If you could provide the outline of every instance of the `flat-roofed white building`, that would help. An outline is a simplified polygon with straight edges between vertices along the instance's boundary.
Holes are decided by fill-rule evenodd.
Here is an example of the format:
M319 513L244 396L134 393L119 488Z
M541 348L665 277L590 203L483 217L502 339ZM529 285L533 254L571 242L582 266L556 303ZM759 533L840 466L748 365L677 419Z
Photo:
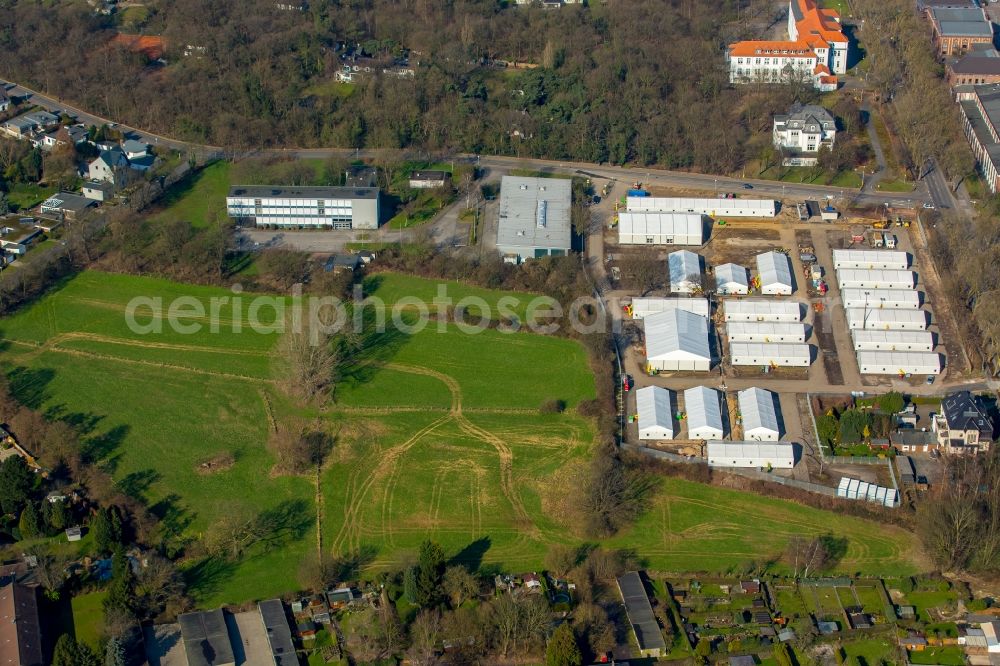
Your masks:
M756 259L761 293L769 295L791 295L794 290L794 283L790 261L787 255L773 251L757 255Z
M777 213L775 200L737 198L690 198L668 197L628 197L626 203L628 211L679 212L695 213L715 218L736 217L774 217Z
M636 390L636 406L638 418L638 431L640 440L657 440L670 439L674 438L673 397L668 389L654 386L650 386Z
M702 245L705 241L705 224L702 214L647 211L621 211L618 216L618 224L619 244L636 245Z
M707 457L709 466L713 467L734 468L760 468L793 469L795 464L795 448L793 444L787 442L763 443L756 441L708 441L707 446Z
M678 309L649 315L644 318L647 363L651 368L658 371L708 371L711 366L711 356L709 338L709 322L707 318Z
M911 351L932 352L935 346L934 334L928 331L873 330L858 329L852 332L854 351Z
M716 291L720 295L744 295L749 294L749 280L747 268L734 263L726 263L715 268Z
M672 251L668 256L668 267L671 292L689 294L702 290L702 263L700 255L687 250Z
M230 188L226 203L228 216L240 221L252 220L258 227L352 229L378 229L380 219L379 190L373 187L349 187L257 186L240 185Z
M680 309L708 318L710 313L709 301L705 298L695 297L678 297L668 298L646 297L637 297L632 299L631 305L632 319L640 320L651 314L674 309Z
M909 269L910 261L908 253L904 251L856 249L832 249L834 271L846 268L853 269L881 269L904 270Z
M849 330L861 329L876 330L922 331L928 328L927 312L921 310L857 308L847 308L846 311Z
M572 195L571 180L559 178L540 178L504 176L501 183L497 233L497 249L507 263L519 263L527 259L549 256L563 256L570 252L572 244L571 199Z
M811 360L811 351L808 344L739 342L731 342L729 347L730 353L730 363L734 366L765 366L788 367L809 367Z
M909 374L922 375L938 375L941 371L941 362L939 354L933 353L898 351L858 351L857 356L860 374L893 375Z
M913 289L862 289L851 288L842 290L843 307L848 308L861 307L885 309L919 309L921 304L920 292Z
M806 328L804 323L774 322L741 322L737 321L727 324L727 335L730 342L784 343L804 343L806 339Z
M802 318L800 303L788 301L773 301L765 299L742 299L738 300L728 299L724 301L724 318L726 322L744 321L753 322L799 322Z
M721 404L721 395L719 391L705 386L691 387L684 391L684 407L689 439L700 440L722 439L724 435L724 427Z
M738 403L745 440L756 441L778 441L781 436L781 428L780 413L776 405L776 396L769 391L756 387L752 387L738 392Z
M914 273L908 270L860 269L841 269L837 271L838 285L842 290L851 288L868 289L911 289L915 287Z

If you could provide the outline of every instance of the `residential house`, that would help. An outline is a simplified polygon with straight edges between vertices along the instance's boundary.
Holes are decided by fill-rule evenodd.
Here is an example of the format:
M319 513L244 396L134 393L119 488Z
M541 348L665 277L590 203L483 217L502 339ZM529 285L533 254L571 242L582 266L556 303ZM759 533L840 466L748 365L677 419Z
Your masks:
M832 149L836 135L836 123L832 114L821 106L795 104L787 114L774 116L772 144L784 154L783 162L784 166L811 166L817 162L819 150L824 147Z
M5 122L0 129L12 137L20 139L30 138L37 131L44 130L58 124L59 117L44 111L36 111L21 115Z
M903 429L890 434L889 439L892 446L898 451L904 453L925 453L938 449L938 442L936 433L928 430Z
M947 81L952 88L962 85L975 85L1000 83L1000 53L990 44L977 44L961 57L948 59L945 66Z
M12 102L8 94L4 88L0 88L0 113L6 112L11 106Z
M444 171L413 171L409 178L409 187L413 189L430 189L444 187L450 178L450 174Z
M125 185L127 180L127 170L129 166L129 162L124 153L116 149L103 151L88 166L88 178L92 180L111 183L116 187L121 187Z
M99 202L105 202L111 199L114 195L116 188L112 183L100 181L87 181L82 185L81 190L84 197L91 200Z
M151 146L145 143L131 139L128 139L121 144L121 150L130 161L134 159L144 157L149 154Z
M993 424L975 395L968 391L961 391L946 396L942 402L941 413L935 416L931 426L937 434L938 444L942 451L955 455L971 455L988 452L994 433Z
M335 254L328 258L324 266L325 272L332 272L336 273L344 271L356 271L362 263L361 258L356 254Z
M42 637L36 589L13 581L0 588L0 656L0 660L5 664L13 664L19 666L44 666Z
M932 27L933 39L939 55L944 57L966 53L976 44L993 44L993 28L984 10L979 7L931 7L925 11Z
M236 666L237 661L230 638L225 615L221 608L210 611L193 612L182 614L177 618L180 628L183 645L188 664L202 666Z
M94 205L94 201L84 196L64 192L60 192L52 196L40 205L40 214L60 220L73 220L78 218L89 208Z
M841 28L839 12L832 9L820 8L814 0L789 0L788 41L743 41L729 45L727 55L731 83L809 81L816 88L822 91L836 90L838 83L837 75L846 73L849 41Z

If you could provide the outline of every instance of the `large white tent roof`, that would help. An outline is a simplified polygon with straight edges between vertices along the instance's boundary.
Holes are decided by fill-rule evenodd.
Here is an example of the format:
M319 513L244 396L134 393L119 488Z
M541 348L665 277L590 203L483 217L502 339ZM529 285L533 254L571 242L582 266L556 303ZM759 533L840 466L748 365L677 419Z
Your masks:
M918 345L922 348L926 347L928 351L933 350L934 344L934 333L927 331L858 329L852 331L855 350L890 350L897 345L904 349L908 349L912 345Z
M669 431L672 437L674 430L670 390L655 386L650 386L636 390L636 404L638 416L638 426L640 433L650 427L662 427Z
M924 329L927 325L927 313L922 310L904 309L890 309L862 308L847 308L846 312L850 328L877 329L910 328L917 327Z
M699 255L688 250L680 250L669 253L668 258L668 265L671 291L676 291L700 285L701 281L701 259Z
M715 272L716 286L720 293L746 293L749 287L749 283L748 274L746 268L738 264L732 263L727 263L716 267Z
M805 341L805 324L798 322L759 322L735 321L727 323L727 335L732 342L753 342L768 343L782 341Z
M778 464L783 461L794 463L794 444L789 442L728 441L715 440L707 442L707 456L709 460L730 460L751 459L761 461L768 461Z
M689 433L696 433L700 430L713 429L721 438L723 431L723 422L720 404L720 397L718 391L704 386L696 386L684 391L685 406L684 405Z
M913 272L908 270L868 269L862 269L842 268L837 271L838 285L843 288L900 289L913 289L915 284Z
M841 291L844 308L861 307L899 309L918 309L920 305L920 292L913 289L880 289L846 288Z
M668 311L647 315L644 320L647 358L651 360L686 359L711 359L709 340L708 318L678 309Z
M704 242L704 229L703 216L698 213L673 212L635 211L619 211L619 233L621 237L634 236L667 236L688 239L693 239L696 245Z
M650 314L675 309L680 309L706 317L709 317L709 303L706 298L692 297L676 297L668 298L646 297L632 298L632 319L642 319Z
M778 416L775 406L774 394L769 391L756 387L752 387L738 392L738 401L743 427L745 432L761 428L780 433L780 428Z
M787 255L775 251L771 251L757 255L756 260L762 289L772 285L786 286L790 291L793 287L791 267L790 261Z
M856 249L833 249L832 252L834 269L847 268L874 269L882 268L904 270L909 267L909 255L904 251Z
M790 320L801 321L801 307L799 303L792 301L782 301L762 299L726 299L724 303L724 312L728 321L730 318L741 319L748 317L761 321L785 321Z

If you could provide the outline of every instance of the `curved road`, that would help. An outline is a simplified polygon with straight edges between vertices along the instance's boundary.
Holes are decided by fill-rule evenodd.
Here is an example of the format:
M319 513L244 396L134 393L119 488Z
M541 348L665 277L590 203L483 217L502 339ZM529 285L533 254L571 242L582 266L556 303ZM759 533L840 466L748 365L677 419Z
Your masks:
M459 160L499 169L522 168L533 170L580 174L593 178L615 179L627 184L638 181L644 184L654 183L659 186L687 189L710 190L768 197L822 200L831 197L863 205L918 206L931 199L923 182L913 193L902 194L862 192L853 189L810 184L782 183L765 180L740 178L647 168L628 167L600 164L512 157L461 154L454 157ZM331 148L299 149L265 149L257 151L237 151L223 147L191 143L121 124L78 108L59 100L18 84L6 84L9 96L26 98L34 104L50 111L66 111L83 123L93 125L106 124L131 134L138 140L184 152L193 152L206 157L219 157L258 154L278 156L323 158L333 156L374 157L376 151ZM750 185L752 190L744 191L744 185Z

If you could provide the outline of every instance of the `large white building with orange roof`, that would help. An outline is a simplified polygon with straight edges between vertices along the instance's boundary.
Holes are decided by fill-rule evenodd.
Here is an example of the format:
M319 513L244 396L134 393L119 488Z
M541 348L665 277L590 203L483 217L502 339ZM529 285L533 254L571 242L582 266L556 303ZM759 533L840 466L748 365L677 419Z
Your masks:
M841 28L839 13L834 10L819 8L813 0L789 0L788 41L744 41L731 44L728 49L730 81L734 83L811 81L816 88L826 91L836 89L838 83L836 75L846 73L849 43Z

